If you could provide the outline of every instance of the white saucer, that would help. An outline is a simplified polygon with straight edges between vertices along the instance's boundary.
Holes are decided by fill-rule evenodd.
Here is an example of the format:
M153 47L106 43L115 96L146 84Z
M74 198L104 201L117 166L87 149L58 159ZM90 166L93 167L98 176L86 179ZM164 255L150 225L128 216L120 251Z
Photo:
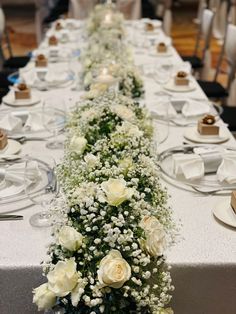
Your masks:
M9 155L13 155L18 153L21 149L21 144L18 142L14 140L10 139L8 139L8 143L6 147L4 148L6 149L0 150L0 156Z
M41 100L38 96L34 95L29 99L20 100L16 100L15 97L14 93L11 93L10 91L10 93L3 97L2 102L3 100L4 104L11 106L16 107L32 106L38 104Z
M185 85L181 86L175 84L174 79L171 79L164 87L166 90L174 92L190 92L196 89L196 84L192 81L189 82L189 85Z
M230 137L228 129L227 129L223 127L220 128L220 132L219 136L208 136L200 135L197 130L197 127L193 127L186 129L186 131L184 133L184 137L189 140L193 142L199 143L216 144L222 143L227 141Z
M236 214L234 213L232 208L230 204L230 199L228 198L225 200L223 200L215 204L215 205L212 211L213 211L214 216L225 224L230 225L228 226L235 227L236 229Z

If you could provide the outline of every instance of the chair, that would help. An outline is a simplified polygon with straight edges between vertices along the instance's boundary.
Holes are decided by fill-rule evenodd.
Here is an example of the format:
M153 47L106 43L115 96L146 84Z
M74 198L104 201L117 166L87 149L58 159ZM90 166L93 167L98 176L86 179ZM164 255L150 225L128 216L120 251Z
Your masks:
M230 96L233 91L231 88L235 82L236 62L236 25L228 24L227 30L222 51L220 55L216 71L215 76L213 81L208 81L198 80L199 84L205 93L209 98L222 99L226 98L226 97ZM219 83L217 81L218 76L221 71L221 66L224 58L228 64L227 75L227 87L225 88ZM225 58L224 57L225 54Z
M0 42L1 40L0 49L0 53L1 67L2 67L7 70L11 70L14 71L20 68L25 66L29 61L31 57L23 56L18 56L14 57L12 53L10 42L8 35L8 33L5 27L5 18L4 13L1 7L0 8ZM5 58L4 52L3 51L2 42L4 35L6 40L7 48L9 54L9 58Z
M124 14L125 18L131 20L140 19L141 15L141 0L117 0L116 2L118 10Z
M209 71L211 67L211 62L210 43L212 35L212 30L214 18L215 13L212 11L208 9L204 9L203 12L201 20L201 24L199 25L199 29L197 37L196 42L194 53L192 56L182 56L182 59L191 63L193 70L200 70L200 78L205 80L208 76ZM203 48L202 52L201 57L198 57L198 54L201 38L204 42Z
M99 1L95 0L70 0L69 5L69 10L68 15L70 18L79 19L86 19L89 15L93 8L97 3Z
M221 106L223 107L223 111L221 115L222 120L229 125L228 126L228 127L230 131L234 134L236 134L236 105L234 106Z

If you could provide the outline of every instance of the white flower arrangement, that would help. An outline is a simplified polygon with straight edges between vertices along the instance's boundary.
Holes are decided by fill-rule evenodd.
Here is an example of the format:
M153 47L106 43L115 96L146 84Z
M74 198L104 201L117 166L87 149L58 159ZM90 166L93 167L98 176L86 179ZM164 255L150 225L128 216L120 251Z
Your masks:
M64 160L58 168L58 175L69 209L66 223L55 229L55 243L50 247L49 254L51 259L46 265L45 270L48 282L34 290L34 301L40 309L52 307L56 304L63 308L66 313L120 313L172 313L164 307L171 299L169 292L173 290L168 267L165 262L164 252L172 240L174 225L170 210L167 204L167 192L160 187L158 166L152 152L152 127L146 111L131 99L116 93L108 93L93 100L78 104L68 125L68 137Z
M81 58L84 71L84 83L85 87L93 90L88 94L87 98L94 98L100 95L104 92L104 88L99 88L97 84L94 88L94 76L104 65L104 60L106 61L106 65L109 69L109 73L119 81L119 90L125 95L131 97L140 97L143 93L143 83L139 73L134 64L132 53L129 47L128 47L123 39L125 35L121 30L121 24L123 28L122 18L120 20L120 13L112 12L112 22L110 27L104 27L102 22L109 9L105 6L98 6L94 13L89 19L88 25L96 25L96 27L88 27L89 31L88 44L87 48Z
M166 307L171 299L170 293L173 289L169 269L164 256L166 248L173 242L175 226L172 217L172 213L167 203L167 191L161 187L159 180L159 170L152 147L152 124L147 111L130 97L137 96L136 92L141 93L142 85L132 61L126 61L119 54L114 63L110 63L110 72L119 79L121 93L107 92L100 86L94 90L91 99L80 102L72 114L67 126L68 134L63 162L58 166L57 172L64 200L59 199L58 204L66 202L61 208L60 220L54 228L54 242L48 250L49 259L43 263L47 282L35 289L33 300L40 310L53 308L58 305L65 314L135 313L140 314L173 314L172 310ZM86 75L92 77L92 71L98 68L111 53L112 48L98 41L98 47L91 48L98 38L96 34L100 32L107 35L117 33L124 28L119 14L113 13L115 17L111 27L99 26L109 6L97 6L88 23L88 27L91 38L87 54L83 60ZM96 59L100 47L103 54ZM138 83L138 88L134 83L135 79Z

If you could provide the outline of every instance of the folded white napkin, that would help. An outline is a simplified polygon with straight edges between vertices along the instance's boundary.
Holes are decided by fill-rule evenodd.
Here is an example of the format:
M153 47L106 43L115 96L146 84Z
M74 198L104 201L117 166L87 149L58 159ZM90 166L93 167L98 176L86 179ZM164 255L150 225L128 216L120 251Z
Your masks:
M153 114L162 117L166 117L173 118L177 116L177 113L175 109L172 105L172 104L163 103L159 103L154 106L153 106L152 110L151 110Z
M200 155L204 163L205 173L216 173L222 161L222 156L225 150L223 148L207 147L206 148L202 147L199 147L194 149L194 153Z
M51 71L48 71L45 77L45 81L52 84L53 83L62 83L66 81L68 77L68 73L64 72L58 72L50 70Z
M25 183L25 179L30 180L28 181L33 182L42 176L41 175L38 165L39 164L35 161L30 161L27 166L27 171L26 168L26 163L24 162L15 164L6 168L0 168L0 178L4 179L5 181L9 181L13 183L20 184L21 184Z
M24 82L29 86L33 86L37 80L38 79L37 74L34 67L33 69L32 67L32 69L25 71L27 70L22 69L21 71L21 68L19 73L20 75L20 79Z
M179 153L181 154L177 154L173 155L173 169L176 176L181 175L182 175L188 180L193 180L202 178L204 175L204 164L202 159L199 155L193 154L185 154Z
M218 180L221 182L225 181L226 182L230 184L235 184L236 182L236 153L234 152L228 152L223 155L223 159L222 162L219 167L217 173Z
M188 118L189 117L200 116L209 113L210 109L209 105L207 103L201 102L203 103L196 101L192 100L186 102L182 109L182 113L184 117Z
M0 120L0 127L7 131L7 132L18 131L22 128L22 120L19 118L15 116L11 113L10 113L6 115Z
M43 117L43 113L41 112L30 112L26 121L23 128L24 131L40 131L44 129L45 124L48 124L52 119L52 117L48 116Z
M12 165L5 169L6 168L0 168L0 183L1 181L0 190L0 197L5 197L15 195L22 192L25 188L25 184L30 184L36 181L41 178L41 174L39 169L38 164L36 161L32 161L28 164L27 169L27 171L25 171L25 162L17 164ZM24 181L27 180L27 182Z

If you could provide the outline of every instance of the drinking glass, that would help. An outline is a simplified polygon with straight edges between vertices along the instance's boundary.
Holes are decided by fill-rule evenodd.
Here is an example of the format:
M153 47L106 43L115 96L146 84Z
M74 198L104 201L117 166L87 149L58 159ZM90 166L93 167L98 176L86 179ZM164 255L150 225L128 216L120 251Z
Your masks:
M155 69L154 78L157 83L158 84L162 87L169 82L173 69L173 65L163 65L159 66Z
M65 102L63 97L61 98L56 97L46 98L43 104L42 116L43 124L45 128L48 132L52 133L53 135L52 139L47 142L46 147L50 149L62 149L64 146L64 141L58 139L58 135L64 128L66 120L66 117Z
M55 169L56 164L54 159L50 157L46 157L43 162L41 160L38 170L41 176L36 176L32 171L32 164L33 160L29 158L26 160L24 173L25 191L26 195L33 204L41 207L42 211L37 213L30 217L30 224L35 227L48 227L52 224L50 220L51 216L48 210L53 200L58 193L58 186L56 178ZM39 181L43 181L45 188L39 191L38 192L37 186L39 185Z

